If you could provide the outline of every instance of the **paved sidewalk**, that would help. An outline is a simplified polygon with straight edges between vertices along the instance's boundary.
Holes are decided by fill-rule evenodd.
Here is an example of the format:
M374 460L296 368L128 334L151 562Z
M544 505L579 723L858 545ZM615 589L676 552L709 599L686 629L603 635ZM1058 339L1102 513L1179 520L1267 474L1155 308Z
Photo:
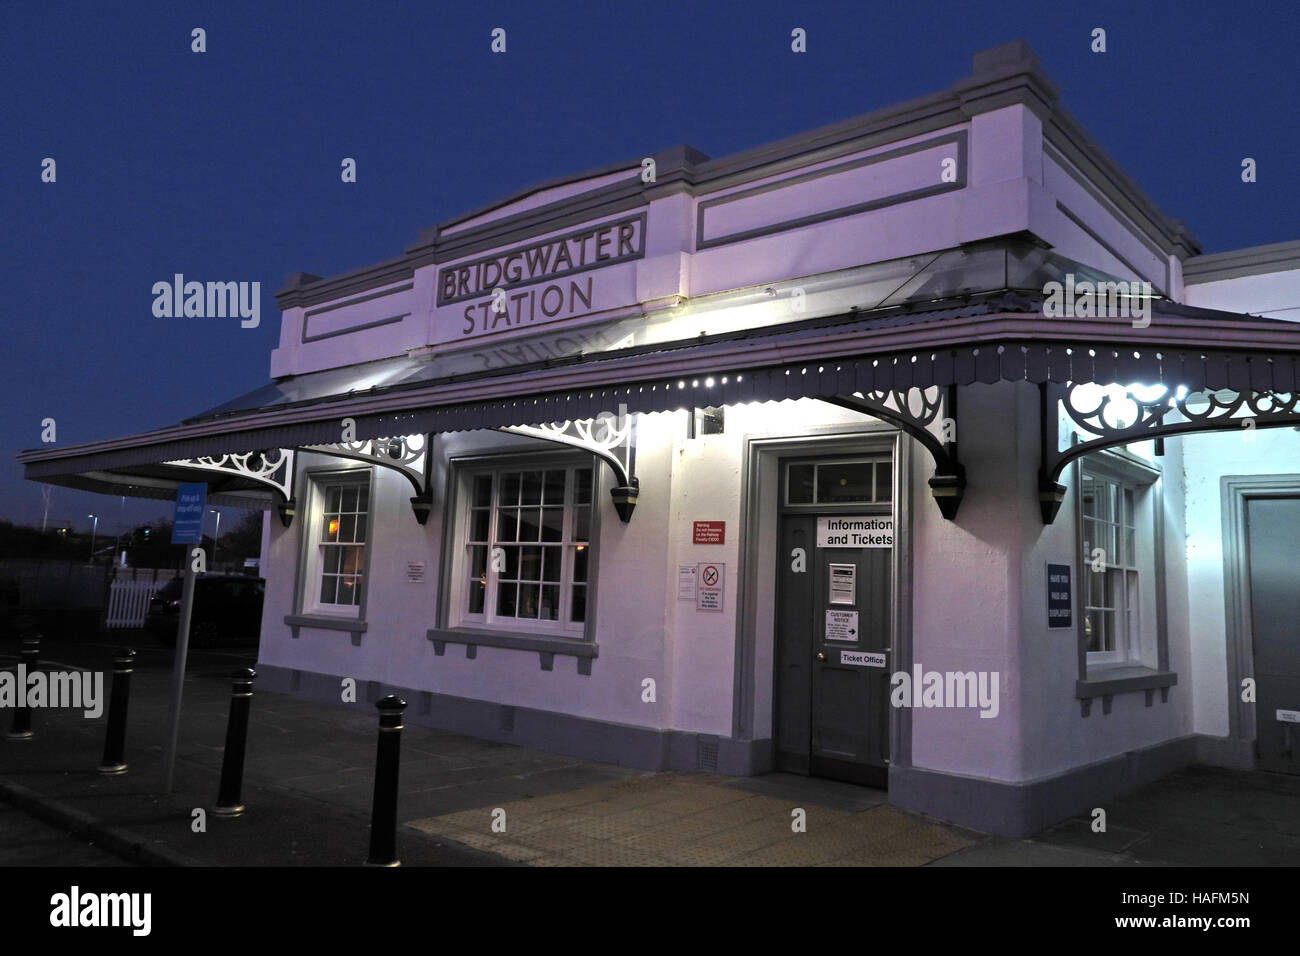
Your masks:
M979 836L885 806L881 791L781 775L742 780L709 774L649 773L406 724L402 739L398 848L403 865L807 865L920 865L973 843ZM248 653L202 650L191 652L174 794L161 796L161 755L171 678L166 648L143 646L133 678L127 746L128 773L114 778L96 773L107 720L86 720L79 711L37 710L35 740L0 740L0 793L16 806L141 864L354 866L366 859L378 724L374 703L330 706L254 689L243 795L248 812L235 820L212 816L220 773L232 669L252 663ZM43 668L106 667L113 643L47 643L42 652ZM500 807L509 823L504 834L492 829L492 812ZM206 831L195 832L195 810L206 810ZM802 810L804 833L793 829L795 809ZM12 667L11 657L0 657L0 667Z
M1183 864L1300 865L1300 777L1190 768L1108 805L1108 833L1093 834L1086 816L1064 822L1027 841L989 837L891 807L881 791L783 774L737 779L710 774L648 773L410 725L402 732L398 848L403 865L608 865L1119 866ZM367 856L378 716L372 703L329 706L254 689L244 784L245 816L227 820L210 814L218 787L233 668L252 664L251 653L200 649L191 653L174 794L161 796L161 743L166 730L170 650L142 645L133 682L127 742L129 773L114 778L96 773L107 723L67 710L37 710L33 741L0 740L0 799L125 860L150 865L269 865L356 866ZM50 642L42 651L42 667L108 669L114 642L104 639L78 643ZM41 849L34 831L31 847L14 850L23 861L37 862ZM0 646L0 669L13 667L12 648ZM792 829L795 810L803 810L804 833ZM11 714L0 711L0 732L8 731ZM21 818L10 816L8 831L22 832ZM194 823L199 809L207 811L205 831Z

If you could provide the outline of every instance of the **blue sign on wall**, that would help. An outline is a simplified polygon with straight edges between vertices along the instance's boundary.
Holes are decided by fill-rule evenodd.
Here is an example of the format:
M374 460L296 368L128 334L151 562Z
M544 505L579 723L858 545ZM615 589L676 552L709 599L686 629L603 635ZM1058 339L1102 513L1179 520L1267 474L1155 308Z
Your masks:
M1049 628L1072 628L1072 602L1071 565L1047 563L1047 615Z
M175 544L201 544L203 518L206 504L206 483L195 483L178 485L171 542Z

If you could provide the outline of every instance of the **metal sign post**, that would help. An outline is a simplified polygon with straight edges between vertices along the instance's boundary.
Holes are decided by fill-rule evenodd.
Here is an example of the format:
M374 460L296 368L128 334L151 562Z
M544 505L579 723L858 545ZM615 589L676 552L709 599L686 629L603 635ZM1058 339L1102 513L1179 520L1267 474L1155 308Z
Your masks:
M183 586L177 633L172 692L169 711L169 734L164 754L164 776L163 793L169 794L173 789L181 710L196 574L194 570L192 549L187 549L183 567ZM201 527L206 501L206 483L178 485L172 537L172 544L201 544Z

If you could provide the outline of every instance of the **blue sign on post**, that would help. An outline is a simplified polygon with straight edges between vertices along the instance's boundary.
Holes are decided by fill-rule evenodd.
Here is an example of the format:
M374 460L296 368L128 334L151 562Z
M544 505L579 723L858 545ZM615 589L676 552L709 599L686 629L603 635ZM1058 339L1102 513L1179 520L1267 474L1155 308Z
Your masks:
M171 544L200 544L202 536L202 524L206 503L206 483L195 483L178 485Z

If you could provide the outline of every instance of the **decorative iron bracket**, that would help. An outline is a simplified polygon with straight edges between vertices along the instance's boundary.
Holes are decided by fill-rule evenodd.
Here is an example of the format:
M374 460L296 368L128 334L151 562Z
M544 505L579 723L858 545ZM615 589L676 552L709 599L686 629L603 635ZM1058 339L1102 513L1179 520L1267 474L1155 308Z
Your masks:
M639 481L635 476L635 416L627 414L626 405L620 405L617 415L606 412L593 418L550 423L534 426L502 426L499 431L521 435L580 448L598 457L609 465L615 474L617 485L609 491L621 521L628 522L635 508L639 491Z
M1052 523L1062 503L1066 488L1058 481L1066 466L1076 459L1101 449L1143 440L1157 440L1172 435L1231 430L1251 432L1256 429L1287 426L1300 427L1300 393L1211 390L1188 392L1182 388L1147 399L1136 395L1133 387L1068 384L1040 383L1041 464L1039 471L1039 498L1044 524ZM1076 432L1082 439L1068 448L1061 447L1063 433ZM1069 421L1061 421L1060 411L1064 412Z
M429 476L429 454L430 436L425 433L405 436L360 440L308 446L301 446L300 451L324 454L363 462L397 471L410 481L416 494L410 499L413 512L418 523L424 525L432 508Z
M928 480L932 494L944 518L953 521L961 502L966 485L966 473L958 458L956 434L957 394L955 384L943 388L932 386L925 388L915 387L904 390L884 390L831 397L822 400L893 423L920 442L930 454L935 464L935 475Z
M277 448L238 454L234 453L168 461L163 463L211 473L227 478L238 477L270 487L274 496L274 505L287 527L293 515L292 489L294 474L294 453L292 449Z

